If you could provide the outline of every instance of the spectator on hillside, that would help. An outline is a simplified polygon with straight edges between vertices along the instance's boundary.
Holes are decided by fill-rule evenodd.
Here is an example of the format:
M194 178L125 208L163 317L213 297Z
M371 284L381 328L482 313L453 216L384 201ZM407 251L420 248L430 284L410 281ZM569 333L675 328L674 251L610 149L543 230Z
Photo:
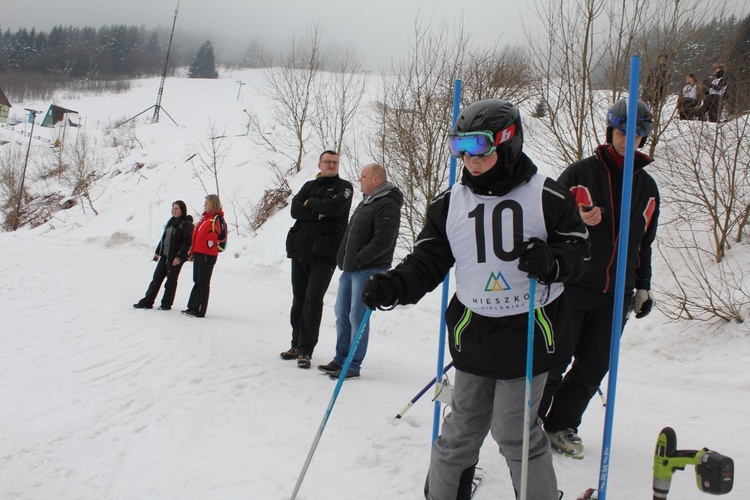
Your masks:
M157 263L152 280L143 298L132 306L138 309L152 309L162 283L166 277L164 291L159 310L170 310L174 300L180 271L183 264L187 261L193 232L193 217L188 215L185 203L181 200L177 200L172 204L171 217L166 224L162 236L157 245L153 259Z
M337 255L337 266L343 271L340 277L337 298L335 306L337 338L334 358L329 364L317 366L319 370L327 373L333 378L338 378L367 309L362 300L363 288L372 274L387 271L391 266L400 226L400 210L403 203L403 194L395 185L388 181L385 168L376 162L363 167L359 181L364 198L352 214ZM358 378L367 349L370 324L368 323L363 331L345 378Z
M713 78L706 80L706 86L708 90L708 94L704 101L702 111L702 116L708 115L708 120L712 122L718 122L721 118L727 87L727 82L723 65L717 62L714 67L715 72Z
M677 104L678 115L681 120L694 120L700 118L700 109L702 105L701 99L703 91L700 85L697 81L694 74L690 73L685 78L685 84L679 93Z
M650 105L652 110L662 105L666 89L670 79L668 64L668 54L663 53L659 55L657 65L652 68L647 78L646 84L643 90L643 100Z
M336 256L345 232L354 189L351 183L339 177L339 156L336 152L327 150L320 155L318 166L320 171L314 180L308 181L292 199L291 215L296 221L288 233L286 241L286 252L291 261L292 303L290 317L292 331L291 348L279 354L283 360L297 360L297 367L304 369L310 368L312 355L318 340L323 308L323 300L336 266Z
M211 277L219 252L225 248L227 240L227 228L220 200L218 195L212 194L205 197L204 211L201 219L195 227L192 238L192 244L189 254L189 258L193 263L193 279L194 285L189 298L186 310L181 311L184 315L200 318L205 317L209 298Z

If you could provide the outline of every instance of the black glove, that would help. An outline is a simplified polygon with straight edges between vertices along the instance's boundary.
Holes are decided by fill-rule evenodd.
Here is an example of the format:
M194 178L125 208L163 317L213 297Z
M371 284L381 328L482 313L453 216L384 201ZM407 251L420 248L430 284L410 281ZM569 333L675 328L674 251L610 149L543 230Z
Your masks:
M371 276L365 286L361 298L364 304L370 309L382 308L385 307L390 308L395 307L403 291L403 287L400 278L394 277L390 272L380 272Z
M635 318L639 319L644 317L648 315L651 311L653 306L653 301L650 292L642 289L638 289L635 293L633 299L633 310L636 314Z
M558 272L558 265L551 247L545 242L538 238L533 237L524 243L519 258L518 269L528 274L529 278L533 278L538 280L542 283L551 283L557 278Z

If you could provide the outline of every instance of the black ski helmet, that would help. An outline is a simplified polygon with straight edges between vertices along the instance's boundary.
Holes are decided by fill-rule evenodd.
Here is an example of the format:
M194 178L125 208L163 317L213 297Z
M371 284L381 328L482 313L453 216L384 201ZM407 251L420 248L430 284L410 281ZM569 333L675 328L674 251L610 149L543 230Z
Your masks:
M455 124L454 133L486 131L492 133L495 138L495 144L500 144L503 132L513 134L511 138L497 146L498 160L496 165L505 170L512 170L521 153L523 144L523 131L519 111L512 103L497 99L488 99L475 102L462 110Z
M607 112L607 123L606 140L608 144L612 144L612 129L616 128L625 135L626 131L628 101L627 98L621 98L611 106ZM640 144L636 146L640 148L644 146L647 138L653 130L654 125L653 120L653 116L647 104L641 100L637 100L637 108L636 133L642 137Z

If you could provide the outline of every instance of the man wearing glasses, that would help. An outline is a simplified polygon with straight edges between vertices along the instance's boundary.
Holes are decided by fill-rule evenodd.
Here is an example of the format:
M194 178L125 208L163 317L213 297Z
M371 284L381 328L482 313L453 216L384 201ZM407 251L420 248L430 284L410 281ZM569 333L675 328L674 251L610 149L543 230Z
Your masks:
M318 341L323 305L323 300L336 266L336 256L345 232L352 200L353 188L351 183L339 177L339 156L335 151L326 150L320 156L318 166L320 171L314 180L306 182L292 200L291 215L296 221L287 236L286 243L287 256L292 260L291 275L293 298L290 316L292 330L291 349L280 353L280 357L285 360L296 360L299 368L310 369L312 353Z

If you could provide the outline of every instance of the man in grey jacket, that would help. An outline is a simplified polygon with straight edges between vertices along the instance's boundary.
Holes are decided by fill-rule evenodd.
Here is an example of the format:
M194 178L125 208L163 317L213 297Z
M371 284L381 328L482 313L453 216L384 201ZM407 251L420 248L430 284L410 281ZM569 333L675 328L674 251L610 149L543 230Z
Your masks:
M319 370L329 374L334 379L338 378L351 346L367 309L361 298L364 287L372 274L389 270L392 262L400 224L400 210L403 203L403 195L397 187L388 181L384 167L376 163L371 163L363 167L359 181L364 198L351 216L337 255L337 265L343 272L340 278L335 309L337 334L336 353L334 359L326 365L317 366ZM366 353L369 334L369 324L363 332L345 379L359 378L361 365Z

